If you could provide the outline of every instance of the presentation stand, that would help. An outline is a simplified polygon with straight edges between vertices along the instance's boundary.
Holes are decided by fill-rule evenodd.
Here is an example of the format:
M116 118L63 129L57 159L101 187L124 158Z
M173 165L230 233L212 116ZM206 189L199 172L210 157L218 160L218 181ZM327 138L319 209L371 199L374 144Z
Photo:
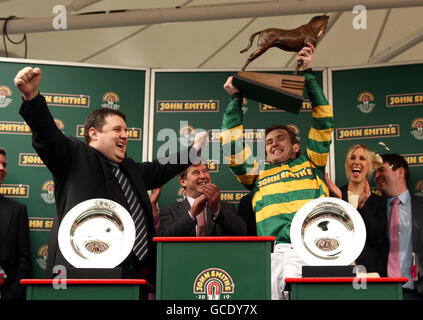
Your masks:
M154 288L144 279L58 279L22 279L21 284L27 285L27 300L140 300L147 299L149 292L154 292Z
M271 271L270 264L270 258L274 237L157 237L153 239L157 244L157 286L156 299L161 300L267 300L271 299L270 276Z
M409 280L403 277L395 278L389 278L385 277L379 278L349 278L343 277L337 278L322 277L318 278L285 278L287 286L291 288L291 299L294 300L402 300L403 296L402 291L402 285Z

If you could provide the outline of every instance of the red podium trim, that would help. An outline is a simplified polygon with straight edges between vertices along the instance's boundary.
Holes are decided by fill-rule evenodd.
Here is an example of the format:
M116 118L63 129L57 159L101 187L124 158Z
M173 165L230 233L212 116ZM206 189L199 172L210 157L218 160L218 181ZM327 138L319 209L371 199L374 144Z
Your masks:
M237 241L239 242L244 241L275 241L276 238L273 236L215 236L207 237L154 237L153 240L155 242L205 242L209 241L211 242L224 241L222 242Z
M314 278L310 277L310 278L285 278L286 283L351 283L360 279L360 281L372 282L377 283L400 282L405 282L409 281L407 277L390 277L372 278L348 277L342 278L340 277L336 278L324 277L318 277Z
M59 284L66 283L64 284L75 285L145 285L153 289L154 289L152 285L144 279L65 279L59 278L57 279L21 279L20 282L21 284L30 285L52 285L56 283Z

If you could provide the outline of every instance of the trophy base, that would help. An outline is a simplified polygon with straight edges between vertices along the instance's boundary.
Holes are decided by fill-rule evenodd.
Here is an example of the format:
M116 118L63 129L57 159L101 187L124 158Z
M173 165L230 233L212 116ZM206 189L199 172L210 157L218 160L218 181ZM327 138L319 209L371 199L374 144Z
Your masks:
M276 74L240 71L235 75L233 77L233 85L239 89L245 97L264 103L273 107L287 111L298 115L304 99L303 96L305 77L296 75Z
M67 268L67 279L122 279L126 278L122 268Z
M354 277L357 275L354 271L354 266L302 266L302 278L313 277Z

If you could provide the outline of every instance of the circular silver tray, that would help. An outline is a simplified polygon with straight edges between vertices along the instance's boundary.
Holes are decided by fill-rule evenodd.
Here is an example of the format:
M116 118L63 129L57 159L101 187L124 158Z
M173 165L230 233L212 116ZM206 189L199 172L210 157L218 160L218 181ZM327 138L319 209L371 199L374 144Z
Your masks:
M366 238L366 230L364 222L359 213L354 207L345 201L337 198L327 197L312 200L299 209L293 218L290 231L291 242L295 250L307 265L351 265L361 253L364 247Z
M133 247L135 239L135 227L132 217L126 209L112 200L98 198L88 200L80 203L71 209L65 216L60 224L58 236L59 247L63 255L70 264L77 268L113 268L120 264L129 254Z

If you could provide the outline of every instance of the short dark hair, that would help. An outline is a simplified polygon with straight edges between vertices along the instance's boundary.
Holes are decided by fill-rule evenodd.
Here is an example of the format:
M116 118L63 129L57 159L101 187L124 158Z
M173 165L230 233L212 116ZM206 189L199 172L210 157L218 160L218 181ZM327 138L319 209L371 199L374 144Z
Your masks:
M398 154L393 153L391 154L386 154L382 155L382 158L383 162L387 162L392 165L393 172L394 171L395 171L399 168L404 168L405 172L405 177L407 184L409 180L409 167L407 161L402 156Z
M273 124L269 127L265 128L265 137L272 131L277 129L281 129L287 131L289 135L291 143L300 145L300 143L293 128L290 127L285 125L273 125ZM298 157L301 153L300 148L296 154L296 157Z
M201 164L204 164L208 170L208 168L209 168L207 164L203 162L199 162L198 164L193 164L185 169L185 170L179 173L179 178L182 179L186 179L188 171L188 169L192 167L193 166L197 166Z
M179 173L179 178L182 179L186 179L187 173L189 167L187 168L183 171Z
M103 127L105 122L105 118L110 115L115 115L119 116L124 120L126 121L126 117L125 114L118 110L116 110L108 108L101 108L99 109L93 110L88 116L85 121L84 128L84 138L86 143L88 144L91 140L89 136L89 130L92 126L93 127L99 131L101 131Z
M2 147L0 145L0 154L4 154L2 155L6 156L6 150Z

